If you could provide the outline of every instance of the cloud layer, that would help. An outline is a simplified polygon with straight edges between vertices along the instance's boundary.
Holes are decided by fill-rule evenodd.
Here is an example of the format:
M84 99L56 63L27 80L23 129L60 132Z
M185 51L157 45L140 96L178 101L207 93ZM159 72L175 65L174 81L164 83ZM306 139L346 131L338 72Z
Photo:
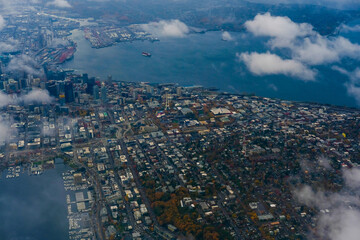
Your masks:
M254 74L260 76L271 74L282 74L287 76L296 77L308 81L315 79L316 72L307 68L305 65L298 61L289 59L284 60L277 55L269 53L270 52L260 54L260 53L253 52L254 53L243 53L237 55L239 60L244 62L248 69Z
M344 58L360 59L360 45L352 43L347 39L343 37L325 37L314 31L312 25L305 23L296 23L287 17L272 16L269 12L265 14L258 14L253 20L247 21L244 25L249 32L256 36L269 37L267 44L272 51L277 50L286 50L289 54L290 59L284 60L269 53L263 54L255 54L245 55L241 58L248 67L255 66L261 66L265 60L268 65L259 70L252 68L248 68L252 73L258 75L261 71L261 75L274 74L282 74L295 77L304 80L314 80L316 76L316 71L310 68L320 65L331 64L339 62ZM270 58L275 61L271 64ZM284 64L284 66L279 66L279 64ZM252 64L249 64L250 60Z
M348 95L354 98L359 106L360 106L360 69L359 67L357 68L353 71L349 71L343 68L337 66L333 66L332 69L341 73L342 74L346 75L349 79L351 81L349 81L344 84L346 88Z
M0 15L0 30L2 30L6 25L6 23L3 17Z
M31 104L43 103L46 104L52 103L54 100L54 98L50 96L48 91L46 90L39 89L35 89L24 95L17 96L15 95L9 95L5 93L1 92L0 93L0 108L11 104L20 104L22 103L26 105Z
M345 25L343 25L345 24L341 25L341 30L344 32L360 32L360 25L351 26Z
M155 36L162 37L185 37L190 31L187 25L179 20L175 19L176 20L162 20L158 22L151 22L147 24L144 24L140 25L144 31L148 32Z
M49 6L53 6L61 8L69 8L73 7L66 1L68 0L53 0L55 1L49 2L45 5Z
M271 16L270 12L265 14L259 14L252 20L246 22L245 26L248 31L252 33L256 36L267 36L276 38L281 39L287 39L291 40L297 37L304 37L313 31L313 27L309 24L305 23L299 24L293 22L287 17Z
M233 39L229 32L225 31L222 33L222 39L226 41L232 41Z
M0 53L16 51L18 48L18 44L20 43L16 40L12 38L10 38L3 42L0 42Z
M343 177L345 181L345 188L340 192L334 193L330 192L314 191L311 187L306 185L294 192L295 197L302 203L308 206L318 209L319 213L317 217L318 221L317 233L324 239L337 240L341 240L345 239L350 240L356 240L360 235L360 229L358 225L360 222L360 202L359 198L360 192L360 169L354 168L352 169L347 169L343 171Z
M23 54L22 55L14 56L11 60L6 69L6 71L11 72L18 72L16 71L24 72L28 74L37 75L43 75L43 73L41 69L36 68L37 64L37 63L34 59L27 55Z
M39 89L35 89L33 90L27 94L22 96L21 99L25 104L40 103L50 103L54 100L53 97L50 96L48 91L46 90Z

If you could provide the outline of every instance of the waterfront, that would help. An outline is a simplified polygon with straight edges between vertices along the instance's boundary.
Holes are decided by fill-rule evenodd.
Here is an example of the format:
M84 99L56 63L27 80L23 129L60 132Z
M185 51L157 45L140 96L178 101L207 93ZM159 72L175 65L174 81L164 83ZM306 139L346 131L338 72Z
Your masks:
M220 32L207 32L203 34L191 34L184 38L162 38L160 42L136 41L129 43L120 43L111 47L99 49L91 48L80 30L75 30L72 37L78 44L78 48L73 59L63 65L63 67L78 70L81 74L86 72L90 75L105 78L110 74L117 80L141 82L171 82L183 85L202 85L208 87L216 87L222 90L237 93L254 93L259 96L272 97L290 100L315 102L349 106L356 106L356 100L348 95L344 83L348 80L347 77L331 69L331 66L320 66L316 68L319 72L316 82L304 82L300 80L280 75L272 75L260 77L250 74L245 66L237 60L236 53L257 51L262 52L267 52L266 39L256 38L250 34L243 32L231 33L233 41L222 41ZM359 32L345 34L352 42L360 42ZM152 58L146 58L140 54L144 51L151 52ZM335 65L346 65L350 69L354 69L349 63L349 61ZM359 63L353 60L350 64L356 67Z
M6 169L2 174L0 182L0 219L7 219L0 225L0 239L5 240L37 240L48 239L59 240L68 239L68 224L67 213L66 194L63 183L62 173L70 168L62 163L56 163L54 169L45 170L40 176L29 175L27 171L22 170L19 177L11 178L6 178Z

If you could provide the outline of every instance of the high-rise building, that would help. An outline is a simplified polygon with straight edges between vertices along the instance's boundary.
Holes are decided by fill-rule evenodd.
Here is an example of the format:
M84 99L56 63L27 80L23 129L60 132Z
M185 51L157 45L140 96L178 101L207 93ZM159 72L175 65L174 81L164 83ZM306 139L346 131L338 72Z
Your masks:
M64 90L65 96L65 100L67 103L74 102L74 96L73 83L70 81L66 81L65 83Z
M102 83L101 92L101 99L105 104L107 101L107 91L106 87L104 83Z
M59 92L57 90L57 86L55 81L52 80L47 82L47 87L46 87L49 92L50 95L57 98L59 97Z
M19 84L21 89L25 89L28 85L27 84L27 79L26 78L22 78L19 80Z
M93 92L93 88L95 84L95 78L87 78L86 82L87 84L86 93L88 94L92 94Z
M57 88L57 92L60 94L64 94L65 92L65 82L61 80L62 81L57 81L56 84Z
M177 87L176 90L176 94L179 96L183 95L182 94L182 88L181 87Z
M93 96L95 100L96 98L96 100L100 98L99 92L100 90L98 86L99 85L95 85L93 88Z
M147 93L153 95L154 93L154 88L152 86L148 85L147 84L146 89Z

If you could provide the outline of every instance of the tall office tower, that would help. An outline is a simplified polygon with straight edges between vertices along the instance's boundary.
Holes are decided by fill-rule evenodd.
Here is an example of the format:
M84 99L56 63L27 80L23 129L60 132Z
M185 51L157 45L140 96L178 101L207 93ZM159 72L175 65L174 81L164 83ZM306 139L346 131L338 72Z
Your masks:
M95 78L91 77L93 78L88 78L86 82L87 84L86 93L88 94L92 94L93 92L93 88L95 84Z
M74 101L74 96L73 83L69 80L67 81L65 81L64 94L65 92L65 100L68 104L69 103Z
M102 99L103 103L106 103L107 101L107 91L106 87L104 83L102 83L101 92L101 101Z
M27 88L28 84L27 78L23 78L21 79L20 80L20 88L23 89Z
M49 92L50 95L56 98L60 97L59 96L59 92L57 90L57 86L55 81L53 80L51 80L47 82L47 86L46 88Z
M99 93L100 89L99 89L98 85L95 85L93 88L93 96L95 100L96 98L96 100L100 98L100 94Z
M176 92L177 96L181 96L182 94L182 88L181 87L177 87L176 90Z
M83 84L84 83L88 82L89 78L88 79L88 74L86 73L85 72L82 76L83 80Z
M57 92L60 94L64 94L65 90L65 81L57 81L56 84L57 88Z

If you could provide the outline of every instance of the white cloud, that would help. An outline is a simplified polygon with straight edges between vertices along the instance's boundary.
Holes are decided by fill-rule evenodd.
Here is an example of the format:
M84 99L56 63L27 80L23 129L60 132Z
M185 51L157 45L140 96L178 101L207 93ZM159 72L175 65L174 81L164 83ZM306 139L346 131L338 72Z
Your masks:
M293 57L311 65L319 65L331 63L338 62L344 57L348 57L356 59L360 59L360 45L351 43L347 38L341 37L333 38L329 39L324 37L316 34L313 39L309 38L305 38L301 44L293 47Z
M360 32L360 25L350 26L344 24L342 25L341 26L341 30L344 32Z
M55 1L49 2L45 5L49 6L53 6L61 8L69 8L73 7L66 1L68 0L53 0Z
M268 85L269 88L276 92L278 91L278 87L274 84L273 85L272 83Z
M38 65L36 61L31 57L27 55L23 54L22 55L16 56L12 58L6 69L6 71L14 72L21 71L19 72L24 72L28 74L37 75L41 75L43 74L42 70L37 68L36 66Z
M140 25L144 31L148 32L155 36L162 37L185 37L187 33L188 34L190 30L186 24L176 19L177 20L162 20L158 22L151 22L147 24L144 24Z
M58 47L62 45L63 46L67 46L69 43L70 42L66 39L59 38L55 38L51 41L51 45L50 43L49 47L54 47L54 48Z
M7 121L2 119L0 119L0 143L5 142L8 140L11 132L10 129L11 124Z
M21 99L25 104L39 103L43 103L47 104L52 102L54 100L53 97L50 96L48 91L46 90L39 89L35 89L33 90L27 94L22 96Z
M360 67L358 67L353 71L352 72L345 69L337 66L333 66L332 69L341 73L347 76L348 76L352 83L356 84L360 84Z
M344 84L346 88L348 95L352 97L356 100L357 105L360 106L360 68L357 68L353 71L352 72L345 69L337 66L333 66L332 69L341 73L342 74L346 75L350 80Z
M360 232L359 224L360 222L360 201L358 197L360 188L360 169L347 169L343 171L343 176L345 180L345 187L339 192L334 192L314 191L311 187L306 185L295 190L294 193L295 198L300 202L306 205L317 209L320 213L316 216L317 222L316 232L324 239L337 240L341 240L345 239L350 240L355 240L359 238ZM328 210L322 212L320 210Z
M264 54L255 53L247 54L241 54L241 60L244 61L250 72L257 75L276 74L281 74L298 78L304 80L315 80L316 71L309 66L315 66L335 63L340 61L344 58L360 59L360 45L352 43L347 39L341 36L335 37L325 37L314 31L312 25L305 23L296 23L287 17L272 16L269 12L264 14L259 14L252 20L247 21L244 25L249 32L256 36L269 37L267 43L271 50L279 49L288 52L290 60L283 60L278 56L270 53ZM360 88L353 82L345 84L348 94L355 97L360 105Z
M360 86L356 85L355 84L351 82L347 82L346 84L345 82L345 86L347 90L348 95L352 97L356 100L357 105L360 106Z
M351 169L344 171L343 175L346 183L350 188L356 188L360 189L360 169L354 168L352 169Z
M319 222L321 231L322 230L321 234L329 239L334 240L355 240L359 239L360 233L359 222L360 224L360 211L349 207L342 207L337 209L336 209L329 214L321 216Z
M281 49L285 48L290 49L292 58L302 62L307 65L319 65L337 62L343 58L348 57L356 59L360 59L360 45L351 43L349 40L343 37L333 37L329 38L322 36L314 30L310 24L304 23L299 24L292 21L287 17L272 16L268 13L262 15L258 14L254 19L245 23L247 30L257 36L264 36L272 38L268 42L272 50L273 49L277 48Z
M266 36L285 39L293 39L297 37L303 37L313 32L313 27L309 24L305 23L299 24L293 22L287 17L283 17L273 16L269 13L264 14L259 14L252 20L245 22L245 26L248 31L252 33L256 36Z
M226 41L232 41L233 39L230 33L226 31L225 30L222 34L222 39Z
M282 74L288 76L295 77L306 81L310 81L315 80L316 72L310 69L306 66L300 62L295 60L289 59L282 59L277 55L269 53L270 52L264 53L258 53L254 52L252 53L245 53L237 54L238 59L243 62L244 62L247 67L253 74L261 76L265 75L278 74Z
M6 94L2 92L0 92L0 108L8 105L12 103L13 101L12 97L11 96Z
M11 38L9 39L8 39L4 42L0 42L0 53L9 52L10 52L14 51L18 49L19 42L16 40Z
M318 164L323 167L327 170L333 169L332 168L330 162L330 160L324 156L320 156L317 160L318 160Z
M24 105L40 103L43 104L49 104L53 102L54 98L50 96L48 91L47 90L37 89L33 89L33 90L27 93L28 94L21 95L18 97L14 94L9 95L5 93L1 92L0 93L0 108L12 104L26 104Z
M1 30L5 27L6 23L3 17L0 15L0 30Z
M293 55L295 58L300 60L310 65L316 65L331 62L339 61L339 57L338 53L329 47L329 42L323 38L319 38L315 41L311 41L309 38L305 38L303 42L301 47L293 47Z

